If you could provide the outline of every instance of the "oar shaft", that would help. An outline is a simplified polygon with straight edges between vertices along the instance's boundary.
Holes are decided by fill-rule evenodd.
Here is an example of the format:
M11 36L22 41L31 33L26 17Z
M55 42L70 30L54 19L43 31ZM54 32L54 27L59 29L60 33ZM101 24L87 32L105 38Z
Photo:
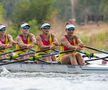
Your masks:
M18 60L10 62L2 63L1 62L0 66L10 64L21 62L23 62L28 60L30 59L24 59L22 60Z
M101 60L102 59L103 60L104 58L104 61L108 61L106 58L108 58L108 56L106 57L98 58L87 60L84 61L92 61Z
M0 54L0 56L8 54L14 52L21 51L26 49L28 48L21 48L23 49L14 50L7 52Z
M91 47L87 46L85 46L86 48L96 51L103 53L108 54L108 52L101 50Z

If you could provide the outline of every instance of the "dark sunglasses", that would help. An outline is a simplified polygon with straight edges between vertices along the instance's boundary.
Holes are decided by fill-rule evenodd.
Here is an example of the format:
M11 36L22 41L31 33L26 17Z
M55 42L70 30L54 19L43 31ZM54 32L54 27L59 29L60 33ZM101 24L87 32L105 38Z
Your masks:
M31 28L29 26L26 26L21 29L28 30Z
M41 29L50 30L50 26L46 26Z
M76 29L72 27L67 29L69 31L74 31Z
M2 32L6 31L6 28L2 28L1 30L0 28L0 32Z

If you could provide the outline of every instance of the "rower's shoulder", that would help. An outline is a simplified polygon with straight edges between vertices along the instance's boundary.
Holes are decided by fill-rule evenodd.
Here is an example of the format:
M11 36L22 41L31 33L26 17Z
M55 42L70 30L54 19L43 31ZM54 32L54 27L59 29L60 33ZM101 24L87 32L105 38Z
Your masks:
M61 40L60 38L61 41L66 41L67 39L66 40L66 35L61 36Z
M41 40L41 34L40 34L36 36L36 40L38 41Z
M56 35L53 33L48 34L53 38L56 38Z
M29 35L30 37L35 36L33 33L29 33Z
M35 37L38 38L39 38L43 35L41 34L40 34Z
M7 36L7 38L12 38L12 35L8 34L6 34Z
M79 37L77 35L73 35L73 39L74 38L78 39Z
M72 36L77 38L79 36L76 35L74 35Z
M5 34L9 37L11 37L13 36L9 34Z

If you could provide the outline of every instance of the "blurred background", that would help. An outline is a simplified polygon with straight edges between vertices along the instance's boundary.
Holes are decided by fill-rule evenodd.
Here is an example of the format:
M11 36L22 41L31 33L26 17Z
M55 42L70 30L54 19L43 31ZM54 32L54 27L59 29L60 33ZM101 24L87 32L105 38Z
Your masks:
M3 24L7 25L7 32L13 36L15 38L20 32L19 28L20 24L24 22L28 22L31 26L31 28L30 32L35 33L33 34L38 35L40 32L39 28L42 23L44 22L48 22L52 25L52 29L51 31L56 34L57 37L60 41L60 38L65 32L64 28L67 21L70 20L76 25L76 33L82 40L85 44L91 46L96 47L102 49L108 50L108 24L107 26L108 20L108 0L0 0L0 23Z

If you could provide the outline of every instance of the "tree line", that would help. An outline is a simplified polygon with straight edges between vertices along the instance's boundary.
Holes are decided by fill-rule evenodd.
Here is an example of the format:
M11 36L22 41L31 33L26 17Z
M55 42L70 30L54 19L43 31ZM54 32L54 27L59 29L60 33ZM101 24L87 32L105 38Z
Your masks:
M67 21L68 19L75 18L78 24L79 23L86 23L88 21L93 21L97 22L99 20L105 22L107 22L108 20L108 0L0 0L0 23L7 23L11 24L15 26L14 28L12 25L12 29L17 29L15 28L17 25L17 27L23 22L29 22L33 27L33 29L38 29L38 26L43 22L53 19L55 17L57 17L57 19L63 22ZM14 35L13 31L11 30Z
M73 17L72 15L75 15L75 19L77 19L77 21L82 22L88 17L86 16L94 16L92 15L97 16L102 15L106 18L104 20L106 21L108 17L108 7L107 3L108 5L108 0L48 0L47 1L45 0L0 0L1 5L0 3L1 8L4 8L4 11L2 10L1 14L3 14L4 18L8 20L10 20L15 23L18 23L24 21L28 21L34 19L36 19L38 23L40 23L51 18L52 18L53 14L57 16L58 18L59 19L65 21ZM74 11L72 14L72 10L74 7ZM5 14L4 16L4 12L5 10ZM73 3L73 4L71 3L72 1ZM77 1L77 5L76 2L76 1Z

